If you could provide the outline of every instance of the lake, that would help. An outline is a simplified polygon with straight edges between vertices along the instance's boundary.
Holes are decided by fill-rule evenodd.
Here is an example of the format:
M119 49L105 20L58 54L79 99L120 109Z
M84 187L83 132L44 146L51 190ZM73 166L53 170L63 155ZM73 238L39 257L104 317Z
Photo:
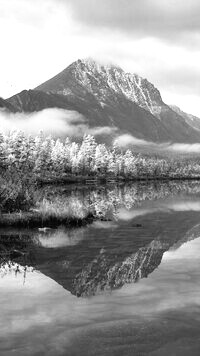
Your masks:
M1 315L0 324L0 355L33 356L37 355L102 356L149 355L153 356L200 355L200 182L189 182L171 182L141 183L92 187L44 187L42 194L57 195L76 203L82 212L94 211L98 219L84 227L70 229L65 227L44 230L15 229L9 228L0 230L1 243L0 294Z

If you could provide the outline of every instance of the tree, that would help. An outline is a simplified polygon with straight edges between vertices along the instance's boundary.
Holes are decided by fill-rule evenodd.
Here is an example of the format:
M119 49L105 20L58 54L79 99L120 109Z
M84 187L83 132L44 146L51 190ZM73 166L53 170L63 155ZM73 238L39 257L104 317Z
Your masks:
M40 148L39 152L37 154L37 158L35 163L35 167L34 169L35 173L39 175L39 176L49 174L52 170L52 161L51 156L54 145L54 142L51 136L50 136L46 138L45 139L41 145Z
M6 168L7 160L6 149L5 142L5 138L3 134L1 132L0 134L0 169L4 169Z
M106 174L107 170L108 170L109 154L109 153L105 145L106 144L100 144L96 146L94 160L94 170L98 173Z
M94 161L96 148L97 144L93 136L91 135L84 135L83 140L78 153L78 159L81 170L83 174L90 173L94 170Z
M63 173L64 171L65 165L65 149L63 144L59 139L57 140L56 140L55 144L52 148L51 154L52 168L54 172L59 173Z

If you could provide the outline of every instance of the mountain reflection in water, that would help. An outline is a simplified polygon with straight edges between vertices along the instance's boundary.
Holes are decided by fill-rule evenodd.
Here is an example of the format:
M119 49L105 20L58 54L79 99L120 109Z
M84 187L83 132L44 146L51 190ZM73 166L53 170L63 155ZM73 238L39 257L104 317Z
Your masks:
M92 224L82 228L74 229L59 228L50 230L45 233L36 230L22 230L5 229L1 231L1 270L5 272L0 281L0 299L2 307L0 326L1 343L0 355L81 355L144 355L148 354L157 355L198 355L200 348L198 333L200 325L199 307L200 279L200 184L188 183L178 184L174 183L169 185L136 185L122 188L116 187L77 190L63 193L63 197L74 196L80 200L80 205L89 210L96 209L100 218ZM16 274L4 265L10 261L19 265L21 270ZM29 266L24 284L23 267ZM131 191L134 196L127 198Z
M71 230L63 227L56 229L48 230L47 233L35 231L20 231L20 236L11 235L9 230L1 236L1 243L16 247L13 251L22 251L22 255L17 255L13 260L24 265L32 265L39 271L53 279L73 294L79 297L85 297L122 287L126 283L136 282L140 279L146 277L158 267L161 262L164 252L179 242L200 236L199 214L200 208L200 187L192 182L180 185L175 183L165 184L135 185L126 187L103 188L72 191L70 198L74 197L80 201L77 205L84 206L88 211L95 208L98 215L104 217L94 222L91 226Z

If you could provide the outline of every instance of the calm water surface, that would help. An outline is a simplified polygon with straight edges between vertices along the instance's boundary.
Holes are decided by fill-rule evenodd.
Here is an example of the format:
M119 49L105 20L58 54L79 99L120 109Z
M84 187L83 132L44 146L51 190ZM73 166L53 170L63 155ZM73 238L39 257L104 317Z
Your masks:
M200 355L200 184L189 182L184 183L140 184L122 187L104 187L67 190L59 188L58 194L74 202L84 211L92 211L102 218L83 228L69 229L61 227L47 231L6 229L0 231L1 241L0 249L5 252L12 246L12 253L1 258L0 279L0 301L1 305L0 332L0 355L31 355L108 356L117 355L167 355ZM30 266L25 270L26 265Z

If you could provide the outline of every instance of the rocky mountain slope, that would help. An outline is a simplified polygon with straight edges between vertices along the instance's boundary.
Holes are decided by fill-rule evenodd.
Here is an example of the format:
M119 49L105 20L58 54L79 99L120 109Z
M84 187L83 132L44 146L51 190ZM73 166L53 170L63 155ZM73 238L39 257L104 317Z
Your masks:
M5 111L12 112L16 112L17 110L16 108L12 106L12 104L2 98L0 98L0 110Z
M187 113L183 111L178 107L174 105L170 105L170 106L172 109L174 111L185 119L185 122L193 128L194 128L200 131L200 118L193 115Z
M190 125L181 114L177 113L164 103L158 89L146 79L141 78L136 74L127 73L117 66L99 64L92 60L78 60L70 65L63 71L51 79L37 87L35 90L24 91L6 100L10 104L18 111L22 111L31 112L53 107L75 110L84 115L90 126L106 126L117 127L121 133L128 133L138 138L152 141L161 142L171 141L176 142L200 142L200 134L198 130Z
M146 277L156 269L161 262L163 254L168 248L168 245L154 239L149 245L141 248L135 253L129 255L121 261L115 261L115 264L104 251L100 251L99 255L76 276L73 281L73 293L79 297L85 297L98 294L102 292L120 288L127 283L135 283L140 279Z

